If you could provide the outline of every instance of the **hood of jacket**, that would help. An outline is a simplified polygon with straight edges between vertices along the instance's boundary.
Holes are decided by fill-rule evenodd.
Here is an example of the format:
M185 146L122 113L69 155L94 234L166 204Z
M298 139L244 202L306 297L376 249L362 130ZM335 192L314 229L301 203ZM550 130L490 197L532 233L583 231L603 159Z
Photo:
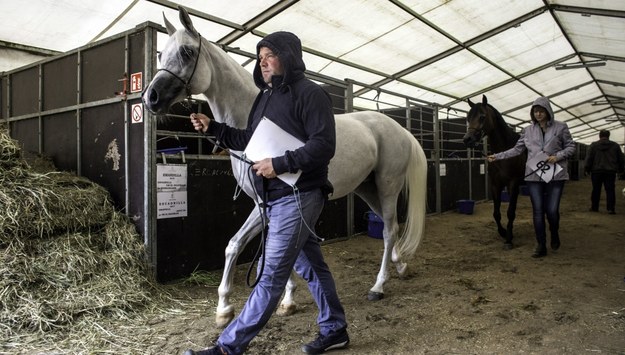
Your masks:
M539 106L547 110L547 112L549 115L549 120L546 125L550 126L553 122L555 118L553 110L547 97L539 97L534 101L530 110L530 114L532 123L537 123L537 121L535 117L534 116L533 111L534 107Z
M266 36L257 44L256 51L257 59L262 47L267 47L280 59L284 72L283 76L275 76L272 80L273 88L278 88L283 85L288 85L304 77L304 73L306 69L302 56L302 51L301 42L297 36L292 33L283 31L279 31ZM264 81L262 75L259 61L257 60L253 73L255 84L262 90L269 87Z

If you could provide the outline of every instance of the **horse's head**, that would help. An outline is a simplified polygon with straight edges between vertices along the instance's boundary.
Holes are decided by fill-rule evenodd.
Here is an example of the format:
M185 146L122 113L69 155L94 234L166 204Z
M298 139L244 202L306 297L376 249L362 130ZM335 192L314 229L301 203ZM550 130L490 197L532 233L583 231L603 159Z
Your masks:
M188 13L183 7L179 7L180 22L184 25L183 29L177 30L167 19L163 13L165 25L170 36L164 48L158 56L161 66L143 94L142 99L147 108L154 113L165 113L173 103L179 102L192 95L204 92L207 88L207 84L210 80L210 75L205 66L201 65L204 60L200 53L204 50L201 36L194 27Z
M491 125L489 117L493 114L491 107L488 105L486 96L483 95L482 102L475 104L469 99L467 100L470 106L470 109L467 115L467 133L463 136L463 141L466 146L471 148L475 147L489 129Z

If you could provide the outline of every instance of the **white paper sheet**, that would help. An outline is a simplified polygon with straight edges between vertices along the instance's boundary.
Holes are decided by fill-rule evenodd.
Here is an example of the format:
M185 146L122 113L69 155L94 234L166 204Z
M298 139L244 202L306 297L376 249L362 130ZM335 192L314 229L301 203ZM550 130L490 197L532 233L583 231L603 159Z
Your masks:
M267 118L263 117L257 127L244 152L244 154L249 160L258 161L263 159L276 157L284 155L285 151L292 151L304 145L304 143L299 140ZM301 175L301 171L294 173L285 173L278 176L281 180L290 185L294 185Z
M545 182L550 182L556 174L557 174L563 169L560 165L556 163L551 164L546 162L549 156L545 152L540 152L535 156L531 159L527 161L526 165Z

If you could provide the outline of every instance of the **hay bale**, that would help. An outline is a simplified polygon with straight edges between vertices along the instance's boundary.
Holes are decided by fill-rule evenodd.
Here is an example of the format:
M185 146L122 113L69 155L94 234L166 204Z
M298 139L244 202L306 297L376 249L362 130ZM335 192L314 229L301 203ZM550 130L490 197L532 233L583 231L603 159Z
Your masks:
M102 187L84 178L65 172L35 172L21 159L19 146L0 128L0 255L0 338L8 340L0 343L0 353L41 341L48 332L54 332L56 339L60 331L70 333L77 323L83 326L93 320L125 316L150 303L151 283L147 277L143 242L134 226L125 215L115 211L108 192Z
M13 168L13 174L1 172L0 181L0 218L0 245L6 244L17 238L41 238L63 233L69 233L99 229L111 219L114 208L111 202L109 193L102 187L84 178L65 172L34 173L30 171Z

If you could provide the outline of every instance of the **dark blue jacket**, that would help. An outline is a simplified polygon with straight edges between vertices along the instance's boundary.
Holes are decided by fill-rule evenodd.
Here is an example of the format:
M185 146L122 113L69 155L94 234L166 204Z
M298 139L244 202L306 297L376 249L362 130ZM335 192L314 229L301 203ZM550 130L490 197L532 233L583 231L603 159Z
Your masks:
M272 158L272 164L277 175L287 172L293 173L302 170L302 174L296 184L297 188L302 191L328 187L328 165L335 152L336 137L335 124L330 98L323 88L305 77L305 65L302 58L301 41L290 32L277 32L267 36L257 44L257 56L261 47L268 47L279 58L284 70L284 76L273 76L271 88L264 82L258 60L254 69L254 80L260 90L249 115L247 128L243 130L229 127L222 123L211 122L208 133L213 134L226 147L240 151L244 150L261 118L266 117L306 144L293 151L285 151L284 155ZM292 193L292 188L279 179L268 179L268 195L270 201ZM260 194L263 186L262 179L254 174L257 190Z

